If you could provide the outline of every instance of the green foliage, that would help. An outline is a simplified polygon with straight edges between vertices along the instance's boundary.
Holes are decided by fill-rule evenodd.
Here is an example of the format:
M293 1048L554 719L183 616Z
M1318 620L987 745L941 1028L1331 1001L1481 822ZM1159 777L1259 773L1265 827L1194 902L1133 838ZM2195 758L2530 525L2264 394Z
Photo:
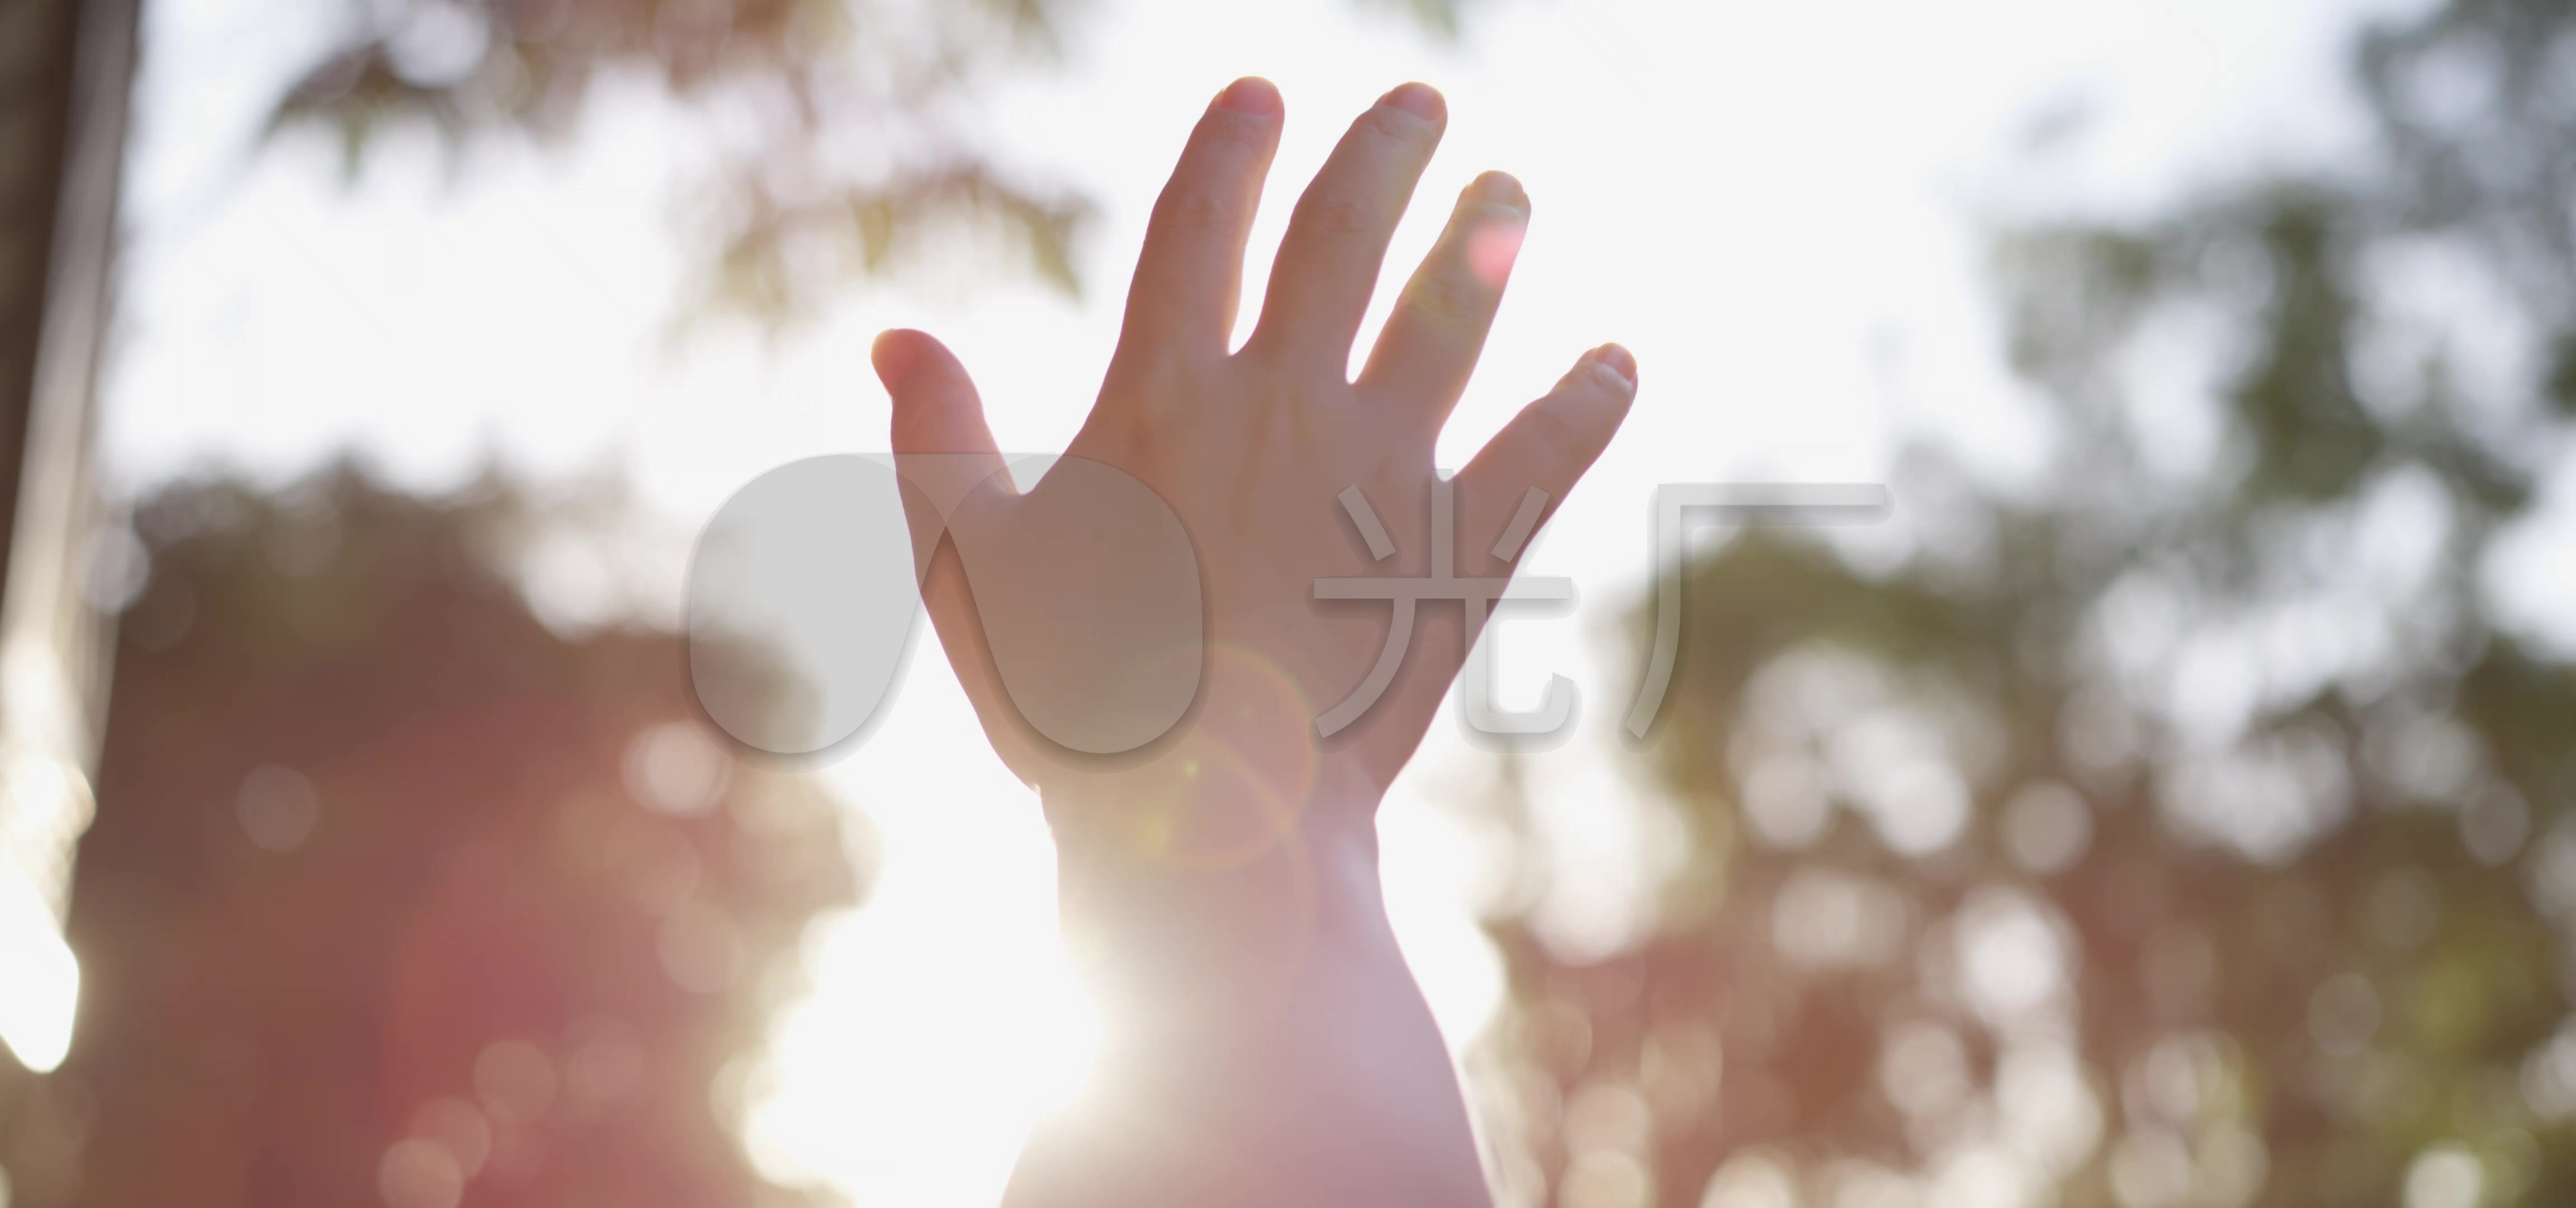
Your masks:
M975 153L957 118L961 100L992 69L1053 53L1064 0L963 0L908 7L850 5L836 0L773 0L707 5L618 0L605 2L404 0L366 7L351 34L301 76L273 111L271 130L317 127L336 131L352 173L384 129L425 122L454 148L470 137L502 133L551 140L570 134L595 89L605 82L645 80L710 131L721 168L694 184L692 238L712 248L699 284L699 308L777 323L801 317L850 274L887 272L939 246L924 229L958 225L1018 247L1043 279L1071 292L1070 243L1089 206L1066 191L1032 186Z
M2411 23L2368 31L2353 63L2380 137L2365 163L2333 178L2258 179L2133 225L2056 224L2005 233L1995 247L2012 366L2051 398L2054 461L2041 503L2008 501L1932 452L1910 456L1895 491L1921 546L1899 567L1863 573L1818 544L1748 532L1690 570L1682 661L1653 752L1683 849L1649 928L1609 953L1567 952L1531 914L1492 919L1514 992L1500 1050L1525 1110L1505 1127L1544 1177L1515 1195L1688 1208L1787 1179L1813 1204L1895 1188L1948 1204L2383 1206L2409 1182L2475 1175L2482 1205L2571 1203L2576 1185L2576 666L2501 628L2478 572L2569 438L2576 318L2575 8L2542 0L2458 0ZM2138 360L2184 357L2204 375L2189 397L2140 394ZM2170 440L2175 406L2205 406L2215 446L2178 456Z
M571 133L600 85L643 80L713 135L719 167L690 184L688 240L711 250L702 262L692 316L732 313L775 325L807 317L846 280L898 272L967 241L990 240L1009 250L1010 260L1068 295L1081 289L1072 249L1093 207L1074 191L1033 181L977 150L965 106L995 73L1048 61L1060 53L1064 26L1086 6L1084 0L929 0L905 5L842 0L751 0L706 4L656 0L393 0L357 6L349 33L299 76L271 113L270 132L319 128L335 135L352 175L386 130L412 124L434 129L453 152L474 138L503 134L555 142ZM1404 11L1434 34L1454 37L1470 0L1372 0Z
M1455 38L1461 34L1467 10L1476 7L1478 0L1372 0L1378 6L1402 12L1426 29L1442 37Z

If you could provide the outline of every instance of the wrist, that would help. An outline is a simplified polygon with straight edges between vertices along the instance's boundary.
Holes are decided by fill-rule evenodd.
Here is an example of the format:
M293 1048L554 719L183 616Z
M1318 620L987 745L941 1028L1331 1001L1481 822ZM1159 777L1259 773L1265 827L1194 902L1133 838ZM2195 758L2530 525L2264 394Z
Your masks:
M1037 789L1062 859L1093 862L1146 876L1157 870L1219 870L1253 863L1297 842L1334 849L1359 848L1374 862L1374 816L1386 789L1350 761L1322 756L1310 748L1264 756L1243 754L1265 744L1212 742L1201 730L1150 758L1114 766L1059 766L1037 776Z
M1116 1027L1164 1034L1212 1023L1238 1033L1270 1012L1288 1008L1319 978L1375 967L1403 977L1380 891L1372 796L1366 803L1309 799L1290 810L1233 797L1118 799L1087 793L1075 800L1051 796L1048 811L1057 844L1059 916L1065 946ZM1168 816L1173 810L1231 815L1221 822ZM1245 815L1259 815L1259 827L1244 825Z
M1050 811L1057 852L1059 913L1068 941L1078 947L1127 953L1159 963L1271 963L1315 940L1341 940L1383 921L1374 824L1365 812L1315 809L1264 819L1258 830L1228 822L1222 843L1184 823L1120 812L1121 804L1091 801L1080 818L1065 819ZM1249 809L1239 803L1203 802L1198 807L1211 810Z

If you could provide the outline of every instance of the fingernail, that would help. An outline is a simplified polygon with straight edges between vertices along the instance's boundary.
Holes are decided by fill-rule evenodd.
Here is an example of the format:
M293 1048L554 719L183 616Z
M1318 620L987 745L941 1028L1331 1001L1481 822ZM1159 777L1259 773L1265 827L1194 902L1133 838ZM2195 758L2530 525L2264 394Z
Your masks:
M1477 199L1525 210L1529 207L1527 197L1522 185L1508 173L1493 171L1481 175L1471 187L1471 194Z
M919 360L919 347L905 329L888 329L875 338L871 347L871 361L883 385L891 392L909 375Z
M1215 108L1226 111L1275 118L1281 115L1284 107L1277 89L1268 81L1259 77L1245 77L1235 81L1220 93L1215 101Z
M1637 374L1635 360L1629 352L1617 343L1607 343L1588 352L1583 359L1607 371L1617 379L1617 385L1624 391L1633 393L1636 388Z
M1395 108L1427 122L1439 123L1445 115L1445 105L1439 93L1426 84L1412 82L1400 86L1381 97L1378 104Z

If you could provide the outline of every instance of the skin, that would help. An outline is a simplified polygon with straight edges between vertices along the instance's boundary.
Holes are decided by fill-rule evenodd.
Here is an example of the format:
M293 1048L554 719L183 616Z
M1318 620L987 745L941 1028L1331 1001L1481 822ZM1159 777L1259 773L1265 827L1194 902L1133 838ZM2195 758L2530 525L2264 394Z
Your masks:
M1161 739L1121 756L1078 756L1033 731L996 669L994 649L1018 633L1067 631L1049 608L1079 608L1101 546L1075 560L1087 496L1052 473L1024 497L1010 488L967 371L929 335L899 329L880 336L872 359L893 400L893 446L908 475L949 475L1008 555L978 600L937 508L910 494L918 548L933 549L922 592L942 643L999 754L1041 797L1057 840L1065 938L1099 994L1110 1035L1095 1088L1038 1132L1023 1153L1005 1201L1008 1208L1319 1205L1479 1206L1490 1202L1452 1066L1390 931L1379 891L1374 816L1386 787L1417 747L1481 622L1472 609L1425 604L1399 675L1361 720L1325 739L1314 719L1362 683L1387 637L1384 603L1337 609L1314 600L1317 578L1429 572L1420 524L1434 480L1433 445L1475 367L1530 208L1519 183L1489 172L1465 189L1439 242L1415 272L1356 381L1345 370L1393 231L1446 125L1445 104L1427 85L1404 84L1359 116L1300 199L1280 248L1256 330L1240 351L1228 351L1248 234L1285 114L1275 87L1248 77L1224 90L1199 122L1154 210L1106 382L1068 453L1112 467L1151 488L1188 531L1203 588L1205 648L1195 703ZM1635 396L1635 361L1615 344L1590 351L1455 474L1457 575L1508 576L1489 548L1534 486L1553 509L1612 438ZM1354 485L1375 505L1400 553L1372 563L1333 500ZM1120 609L1102 606L1078 623L1121 652ZM1089 536L1115 545L1123 530L1104 520Z

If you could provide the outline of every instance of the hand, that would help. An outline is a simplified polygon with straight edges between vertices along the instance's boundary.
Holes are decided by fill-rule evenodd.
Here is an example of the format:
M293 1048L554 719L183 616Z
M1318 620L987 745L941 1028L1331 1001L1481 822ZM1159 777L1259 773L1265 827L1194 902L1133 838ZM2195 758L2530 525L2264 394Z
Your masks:
M1362 685L1388 639L1385 606L1327 611L1314 602L1314 581L1329 576L1423 574L1429 569L1418 526L1434 479L1433 444L1478 360L1529 212L1515 179L1489 172L1467 187L1438 243L1413 276L1356 382L1345 371L1392 233L1446 124L1442 98L1421 83L1394 89L1354 123L1300 200L1279 251L1258 327L1241 351L1228 354L1246 242L1283 120L1282 100L1266 81L1245 78L1223 91L1199 123L1153 213L1107 380L1067 456L1111 467L1157 493L1188 534L1205 591L1205 647L1182 652L1181 674L1204 661L1196 704L1172 734L1127 758L1084 758L1031 729L1024 715L1090 716L1124 707L1109 689L1132 669L1099 666L1103 653L1131 664L1173 657L1169 640L1098 584L1103 560L1165 565L1157 540L1068 460L1022 497L1012 492L968 374L944 347L920 332L887 331L873 357L894 402L893 446L909 477L959 472L983 482L961 511L975 514L975 592L952 544L940 547L922 589L940 639L996 747L1017 775L1040 788L1059 833L1107 822L1134 841L1226 859L1260 848L1307 809L1366 822L1385 787L1414 751L1481 624L1483 610L1429 604L1395 680L1356 723L1324 740L1314 720ZM1634 361L1608 344L1586 354L1551 392L1528 406L1454 478L1460 576L1508 575L1487 549L1536 487L1551 511L1615 433L1634 393ZM1336 495L1357 486L1394 535L1401 564L1373 563L1343 523ZM923 496L907 493L920 544L936 543L944 521ZM1053 667L996 667L994 650Z
M1352 125L1291 216L1255 334L1228 354L1245 244L1284 113L1275 89L1252 78L1228 87L1199 123L1153 214L1106 384L1067 454L1024 497L1011 490L967 373L947 350L919 332L886 332L873 357L894 402L893 437L929 613L986 730L1011 769L1039 788L1057 839L1066 941L1089 970L1110 1031L1092 1097L1032 1138L1004 1201L1013 1208L1343 1205L1454 1208L1489 1204L1464 1107L1442 1040L1404 966L1378 894L1373 812L1386 786L1415 749L1482 621L1482 608L1427 611L1397 675L1359 720L1323 738L1315 721L1366 681L1389 637L1383 615L1329 613L1314 601L1318 578L1426 574L1430 561L1412 523L1432 498L1434 441L1475 366L1528 216L1527 200L1512 177L1490 172L1469 186L1354 383L1345 368L1391 236L1446 121L1440 96L1419 83L1393 90ZM1602 451L1630 406L1636 369L1624 349L1603 345L1521 413L1454 478L1460 576L1502 577L1489 545L1537 493L1551 509ZM1392 530L1401 560L1375 561L1343 527L1336 497L1355 486ZM1177 682L1186 713L1158 698Z

